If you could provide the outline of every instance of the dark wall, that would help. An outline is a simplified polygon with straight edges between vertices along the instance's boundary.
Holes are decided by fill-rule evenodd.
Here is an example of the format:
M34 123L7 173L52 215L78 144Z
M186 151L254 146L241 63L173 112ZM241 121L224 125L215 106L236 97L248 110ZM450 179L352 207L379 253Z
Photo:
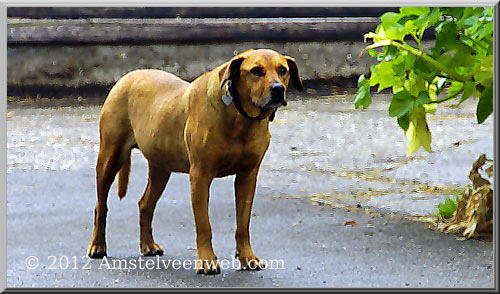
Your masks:
M97 7L9 7L7 10L8 17L31 18L143 18L173 18L177 17L188 18L243 18L288 17L377 17L388 11L398 11L397 7L388 8L380 7Z

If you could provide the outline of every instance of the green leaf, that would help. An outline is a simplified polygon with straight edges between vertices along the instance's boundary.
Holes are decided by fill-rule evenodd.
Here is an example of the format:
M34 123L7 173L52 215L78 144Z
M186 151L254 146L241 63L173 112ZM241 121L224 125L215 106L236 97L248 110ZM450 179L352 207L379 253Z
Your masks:
M410 20L406 22L403 28L403 33L406 35L413 33L415 33L420 26L416 25L415 22L416 21Z
M479 72L474 74L474 77L475 81L479 82L479 83L483 84L483 81L488 81L492 79L492 72L483 71L479 71Z
M427 14L430 12L430 8L428 7L401 7L400 9L400 13L404 15L418 15Z
M429 103L430 101L429 93L426 91L421 91L418 96L416 100L415 99L415 104L423 107L423 105Z
M357 109L362 105L365 103L366 90L364 89L359 89L355 97L354 104L355 104L355 108Z
M403 30L404 30L404 26L398 23L398 22L401 17L401 15L397 13L391 12L387 12L382 15L381 18L382 24L381 22L381 27L382 25L385 36L389 39L398 40L402 40L406 34Z
M451 97L458 94L459 93L463 90L464 84L461 82L456 81L452 81L451 85L448 90L448 97Z
M451 51L456 46L458 41L456 39L459 34L455 24L451 21L447 21L442 23L435 28L436 33L435 36L435 42L434 46L430 49L433 58L438 59L444 52Z
M359 76L358 81L358 86L359 88L364 87L366 87L366 82L368 81L364 75L365 74L363 74Z
M451 64L456 67L461 66L465 66L467 67L472 66L477 62L481 60L479 56L473 54L473 50L468 46L464 44L460 44L454 49L453 53L454 55L452 59Z
M358 80L358 91L355 97L354 103L355 105L356 110L357 109L362 105L364 109L368 108L371 104L372 100L370 94L370 83L369 79L366 79L364 75L360 75L359 79Z
M371 57L378 59L378 57L380 53L373 49L369 49L368 52Z
M399 51L396 47L392 46L385 46L384 49L384 56L385 56L384 60L387 61L393 60L399 56Z
M493 75L493 56L490 56L486 57L481 60L480 69L482 71L488 72L492 74L490 75Z
M465 27L473 27L476 31L477 29L477 25L479 21L479 18L475 15L473 15L463 20L462 25ZM475 31L470 31L470 33L473 33Z
M436 83L432 83L428 84L428 90L427 94L428 98L428 102L421 104L423 107L426 113L435 114L435 113L437 109L437 103L429 103L432 101L436 101L437 99L437 91L438 91ZM419 101L423 101L425 100L421 100Z
M390 116L399 118L405 115L411 111L413 109L415 101L413 96L408 92L408 91L404 90L397 93L395 93L389 107L389 114Z
M370 86L374 86L378 84L379 82L379 80L377 70L378 67L376 65L372 65L370 68L371 72L371 75L369 80L369 84Z
M490 39L491 40L493 36L493 22L489 22L489 23L484 24L481 30L480 29L474 37L478 40L478 41L483 39L484 38Z
M474 93L474 96L472 97L479 99L482 95L485 89L486 89L482 84L478 83L476 85L476 89Z
M431 12L428 16L428 25L434 25L440 18L442 14L440 8L438 7L431 7Z
M426 120L426 115L425 110L415 106L411 115L409 124L408 128L405 133L407 137L410 141L408 147L407 156L409 156L416 152L422 146L427 152L431 153L432 151L430 144L431 144L431 136Z
M489 87L484 90L479 100L476 111L477 120L479 124L483 123L493 111L493 85L490 85Z
M414 66L415 72L429 82L433 81L437 73L434 68L435 67L430 66L423 58L417 58Z
M446 53L442 55L436 60L440 63L446 66L450 66L451 62L452 64L453 56L450 54Z
M395 76L402 77L406 77L406 73L404 65L404 63L397 63L393 62L393 72Z
M385 61L387 62L385 62L380 63L377 67L377 72L378 80L379 84L378 91L379 92L383 89L390 87L394 84L394 74L392 66L392 62Z
M402 16L398 13L392 12L385 12L380 18L385 29L397 23L401 17Z
M406 60L408 55L399 54L393 61L392 65L394 74L395 76L402 77L402 76L406 77Z
M406 35L405 31L404 30L404 26L403 26L399 24L394 24L394 25L387 28L384 27L385 34L388 39L397 40L403 40Z
M416 58L416 56L411 54L407 53L407 51L403 51L406 52L406 55L404 55L405 59L405 65L406 69L411 70L414 65Z
M438 210L437 215L442 218L447 219L448 219L452 218L458 206L458 202L460 201L460 197L456 195L455 199L454 199L449 196L445 199L445 202L438 205Z
M368 108L371 104L372 100L371 99L371 95L370 97L369 92L364 89L360 89L355 97L354 103L355 105L356 110L357 109L361 106L363 106L364 109Z
M458 104L459 105L461 104L469 98L473 96L474 90L475 92L476 83L472 81L466 81L464 85L464 90L462 94L462 96Z
M410 71L408 78L407 83L405 83L405 88L409 91L411 95L417 97L422 90L426 90L425 80L419 75L414 72L415 71Z
M397 118L398 125L399 125L401 129L402 129L406 132L409 126L411 114L409 111L408 113L402 116Z
M429 13L422 14L417 18L415 22L415 26L422 30L424 30L430 26L435 24L439 20L441 16L441 12L439 7L431 7Z
M393 94L395 94L399 92L404 90L404 79L406 78L406 74L404 74L404 77L395 77L394 80L394 84L392 87Z
M414 15L405 15L403 16L399 19L398 23L404 26L408 21L413 21L413 22L418 19L418 16Z
M383 62L371 67L371 69L372 74L370 80L370 86L374 86L378 84L379 84L378 92L385 88L390 87L394 84L394 73L392 67L392 62Z
M425 14L421 14L414 23L415 28L424 28L424 29L428 26L429 20L429 15Z
M464 11L464 7L446 7L448 8L444 8L444 14L451 16L458 19L462 17Z

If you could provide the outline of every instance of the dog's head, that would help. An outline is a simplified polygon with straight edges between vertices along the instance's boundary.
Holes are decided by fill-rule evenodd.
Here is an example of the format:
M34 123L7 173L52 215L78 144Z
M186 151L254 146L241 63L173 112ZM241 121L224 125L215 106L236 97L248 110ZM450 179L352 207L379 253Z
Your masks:
M270 109L287 105L286 92L290 81L298 91L302 91L303 87L295 60L291 57L282 55L272 50L264 49L248 50L234 57L228 63L219 73L221 88L229 80L230 80L240 100L249 100L253 106L263 109Z

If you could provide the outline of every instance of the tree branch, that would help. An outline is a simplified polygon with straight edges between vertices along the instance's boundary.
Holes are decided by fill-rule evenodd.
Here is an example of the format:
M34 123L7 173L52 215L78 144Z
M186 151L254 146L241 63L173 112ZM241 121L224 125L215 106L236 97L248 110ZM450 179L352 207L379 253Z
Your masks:
M452 100L458 96L464 89L464 85L463 84L459 91L457 91L454 95L443 98L438 100L432 101L431 101L427 104L436 103L441 103L446 102Z
M420 57L440 71L448 75L448 78L452 79L457 81L464 82L471 80L471 76L467 76L461 75L452 71L448 68L437 61L428 55L411 46L399 43L392 40L387 40L388 45L391 45L401 49L405 50L414 55Z

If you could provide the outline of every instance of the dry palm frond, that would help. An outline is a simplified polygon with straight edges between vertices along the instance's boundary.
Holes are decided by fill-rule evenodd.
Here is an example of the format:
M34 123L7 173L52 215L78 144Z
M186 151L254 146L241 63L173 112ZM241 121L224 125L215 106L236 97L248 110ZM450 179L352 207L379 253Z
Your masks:
M464 192L459 202L456 210L452 218L448 221L438 224L438 229L446 233L461 233L467 239L477 237L492 232L493 226L493 220L489 218L493 211L493 192L491 182L483 177L480 173L485 163L492 160L487 159L485 154L482 154L474 163L469 174L469 178L473 184L472 188L468 187ZM493 165L491 165L484 170L490 180L493 176Z

